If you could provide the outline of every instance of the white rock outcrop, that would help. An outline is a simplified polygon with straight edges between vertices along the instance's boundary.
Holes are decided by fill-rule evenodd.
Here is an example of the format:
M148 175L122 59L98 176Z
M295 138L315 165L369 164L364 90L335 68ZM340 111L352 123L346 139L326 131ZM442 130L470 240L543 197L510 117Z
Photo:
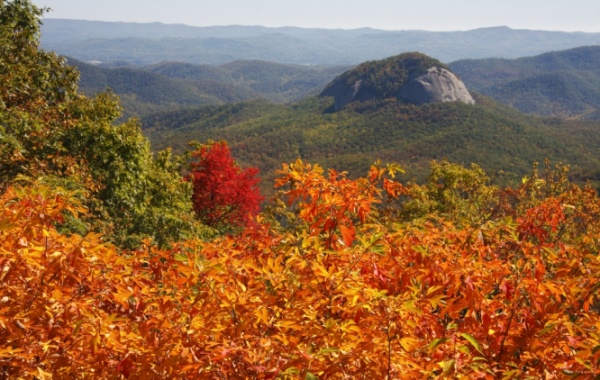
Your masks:
M437 67L431 67L427 73L412 79L397 92L396 97L400 100L414 104L421 104L459 101L468 104L474 104L475 101L462 81L451 72L443 68Z

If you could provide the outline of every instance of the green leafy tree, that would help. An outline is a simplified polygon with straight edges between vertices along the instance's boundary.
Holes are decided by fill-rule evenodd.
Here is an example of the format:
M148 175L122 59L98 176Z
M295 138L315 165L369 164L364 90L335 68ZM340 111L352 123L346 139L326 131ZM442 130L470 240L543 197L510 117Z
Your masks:
M31 5L28 1L0 1L0 149L3 153L0 165L0 190L5 189L7 183L18 174L36 174L50 170L59 173L66 173L74 163L66 158L61 149L61 132L68 118L65 112L65 105L76 97L78 75L75 70L65 65L64 60L55 54L42 51L38 48L40 35L39 20L44 10Z
M458 164L452 163L431 161L431 172L424 185L413 184L406 189L409 198L402 206L402 212L405 219L412 219L424 216L441 216L461 221L468 224L481 222L490 216L494 210L498 196L498 188L489 184L489 178L478 165L472 164L470 168L466 168Z
M46 176L65 187L86 190L85 204L90 210L90 215L77 225L80 233L87 229L104 231L114 243L130 247L138 246L144 238L152 238L160 245L202 233L202 227L194 220L191 201L191 186L180 176L181 162L168 152L163 152L154 157L138 123L134 119L118 125L117 121L121 114L117 97L106 92L91 99L77 93L78 73L56 55L39 49L40 26L39 19L44 11L27 1L0 1L0 86L0 150L4 153L0 159L0 191L19 175L34 177Z

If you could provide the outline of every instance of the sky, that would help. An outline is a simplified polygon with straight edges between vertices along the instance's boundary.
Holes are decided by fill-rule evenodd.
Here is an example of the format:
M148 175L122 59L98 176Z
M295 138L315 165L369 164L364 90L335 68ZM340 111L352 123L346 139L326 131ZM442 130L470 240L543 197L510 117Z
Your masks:
M71 19L134 22L160 22L168 24L184 24L198 26L231 25L261 25L270 27L291 26L333 29L337 28L350 29L365 27L389 30L421 30L442 31L469 30L482 27L507 26L516 29L533 29L538 30L600 32L600 0L376 0L154 0L32 0L35 5L49 7L53 10L45 17Z

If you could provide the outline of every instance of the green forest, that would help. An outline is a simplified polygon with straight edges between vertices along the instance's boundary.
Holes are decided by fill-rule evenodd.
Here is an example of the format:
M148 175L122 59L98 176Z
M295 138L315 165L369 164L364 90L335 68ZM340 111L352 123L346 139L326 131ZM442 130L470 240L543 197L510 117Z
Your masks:
M309 98L289 106L272 104L258 101L153 115L142 119L144 132L156 148L172 147L176 151L183 152L189 140L223 139L228 141L235 156L245 166L259 166L267 184L281 163L301 158L321 165L355 173L365 172L376 157L384 161L401 163L407 170L406 179L421 181L427 176L430 160L446 160L467 165L476 163L484 168L498 184L514 184L531 169L533 163L548 159L570 165L572 178L582 183L588 180L598 181L599 136L596 132L598 127L594 122L545 119L528 116L501 105L486 97L478 96L476 106L459 103L443 103L418 106L404 104L393 99L367 101L354 103L339 112L328 112L332 105L331 97ZM269 184L262 187L267 193Z

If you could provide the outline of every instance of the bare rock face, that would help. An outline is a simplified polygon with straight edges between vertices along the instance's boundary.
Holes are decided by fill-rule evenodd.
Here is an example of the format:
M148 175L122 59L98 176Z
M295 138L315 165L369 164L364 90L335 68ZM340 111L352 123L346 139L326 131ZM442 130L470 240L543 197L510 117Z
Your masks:
M460 101L467 104L474 104L475 102L468 90L462 81L451 72L446 69L438 67L433 67L425 74L412 79L400 89L396 95L397 98L405 102L419 105L421 104Z
M357 101L363 101L375 98L376 95L368 91L364 91L363 79L356 80L351 86L344 83L344 81L338 81L329 86L320 96L332 96L334 99L334 110L337 111L341 109L348 104Z

